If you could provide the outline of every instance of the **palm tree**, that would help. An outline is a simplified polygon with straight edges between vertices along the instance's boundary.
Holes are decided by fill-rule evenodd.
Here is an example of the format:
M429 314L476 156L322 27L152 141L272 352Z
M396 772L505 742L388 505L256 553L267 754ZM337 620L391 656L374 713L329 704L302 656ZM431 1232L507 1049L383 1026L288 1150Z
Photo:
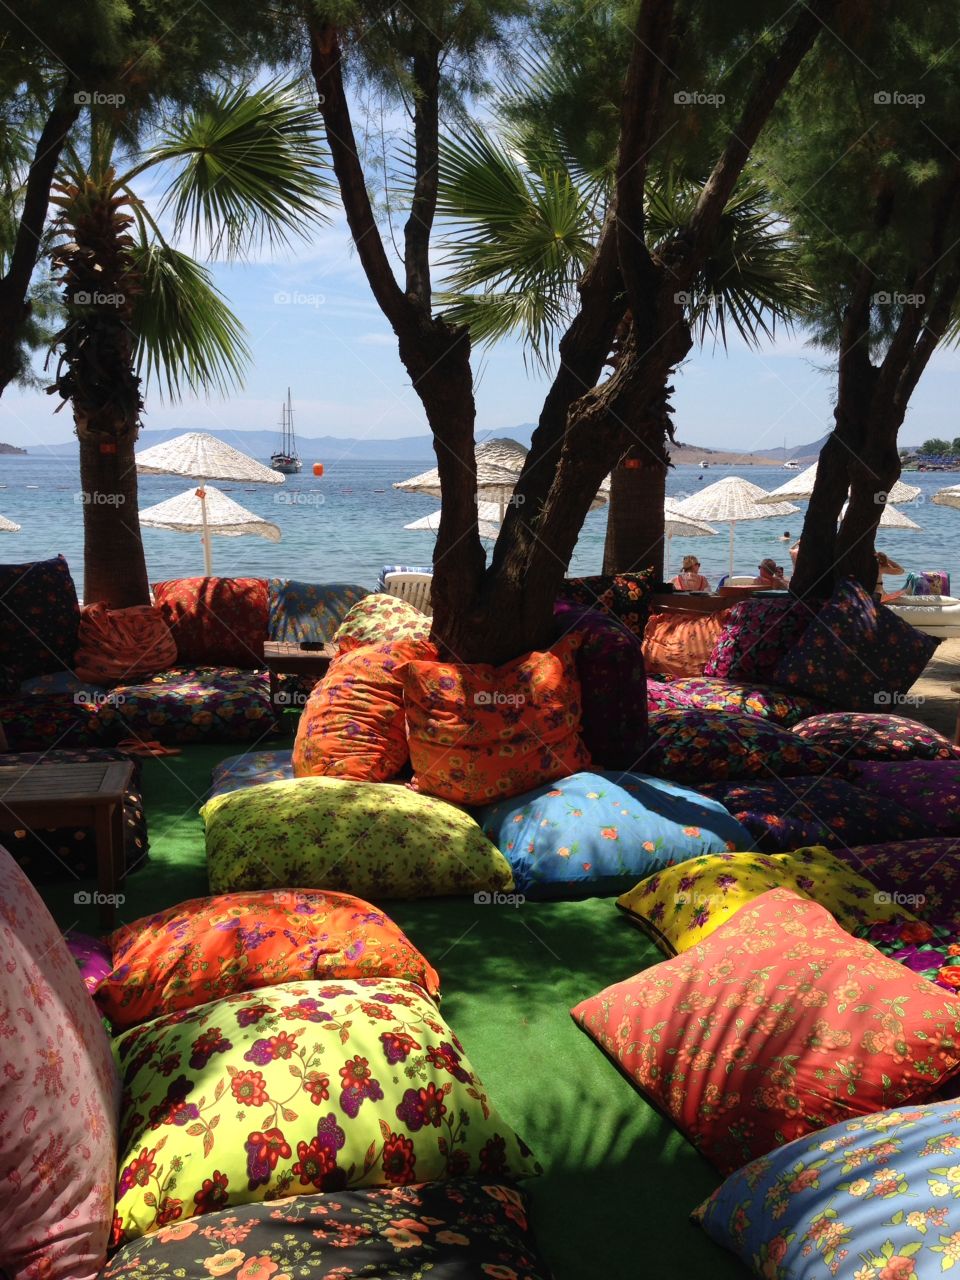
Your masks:
M549 368L558 338L576 309L578 282L606 218L611 193L610 166L596 160L579 164L561 131L505 124L498 138L479 125L467 126L444 146L439 209L451 228L445 242L448 275L445 301L450 317L469 326L473 340L486 345L513 333L522 335L527 362ZM745 178L726 208L714 251L683 303L698 342L711 336L726 347L729 328L753 345L809 306L811 292L801 273L799 256L786 232L770 213L767 192L755 178ZM612 475L603 569L607 574L652 566L657 577L662 576L667 441L673 438L671 386L665 385L656 413L663 451L653 455L647 447L628 452ZM702 186L668 162L649 185L646 206L647 226L662 246L686 223ZM608 361L615 368L619 354L616 343Z
M85 598L118 607L147 602L149 595L139 521L134 448L143 407L141 382L155 380L170 399L198 390L224 392L239 384L250 353L240 324L200 263L168 241L157 219L168 214L174 240L187 232L195 249L203 242L209 254L236 257L264 243L283 244L294 235L306 236L324 213L331 189L320 168L323 154L315 113L293 90L272 84L260 89L223 90L163 128L154 144L130 156L122 149L120 125L109 111L91 110L86 151L66 148L54 192L56 244L50 255L61 286L65 322L54 342L60 358L52 391L71 404L80 445L81 490L83 495ZM133 185L150 171L160 169L169 178L158 215L154 217ZM130 166L118 172L121 155Z

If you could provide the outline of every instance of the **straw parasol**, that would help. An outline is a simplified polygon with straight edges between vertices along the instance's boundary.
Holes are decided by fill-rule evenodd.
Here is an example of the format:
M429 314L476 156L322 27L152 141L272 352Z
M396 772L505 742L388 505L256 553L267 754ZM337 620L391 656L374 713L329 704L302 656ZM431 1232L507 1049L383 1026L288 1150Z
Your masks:
M664 577L668 577L671 557L671 538L676 537L716 536L718 532L708 524L685 516L673 505L666 503L664 509L664 527L666 543Z
M883 506L878 528L886 529L894 529L918 531L922 531L921 526L888 502ZM840 515L841 521L846 513L848 503L844 503Z
M954 485L937 491L933 496L932 500L934 504L960 509L960 485Z
M281 541L281 532L278 526L247 510L214 486L208 484L202 489L191 489L140 512L141 526L171 530L184 533L200 533L204 536L205 570L208 577L211 571L211 559L208 540L211 535L231 537L250 535L260 536L274 542Z
M730 542L729 573L734 572L734 545L736 524L740 522L791 515L799 510L791 504L783 502L761 505L760 500L768 495L761 487L739 477L726 477L675 505L675 510L683 516L713 523L728 523L730 527Z
M21 526L2 516L0 516L0 532L13 533L20 531Z
M497 502L482 501L477 504L478 508L478 515L479 535L482 539L495 540L498 536L501 520L501 507ZM438 532L441 515L440 509L403 526L407 530L426 530L434 533Z
M208 433L187 433L136 454L137 471L141 474L168 474L190 478L199 481L197 491L201 520L199 528L203 540L205 575L210 576L212 569L209 520L204 493L212 492L203 485L208 480L278 484L284 483L284 476Z
M818 464L814 463L804 471L797 474L779 487L758 499L761 503L769 504L785 501L807 500L811 497L816 479ZM914 500L921 492L920 488L897 480L887 494L887 502L904 503Z

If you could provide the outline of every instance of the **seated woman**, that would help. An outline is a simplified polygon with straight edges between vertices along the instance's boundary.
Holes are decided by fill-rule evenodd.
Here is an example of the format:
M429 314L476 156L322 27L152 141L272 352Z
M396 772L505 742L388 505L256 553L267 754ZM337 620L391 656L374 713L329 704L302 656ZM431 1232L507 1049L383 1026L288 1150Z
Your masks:
M699 572L701 562L694 556L688 555L683 558L682 571L671 581L674 588L679 591L710 591L710 584L708 579Z
M782 569L777 565L772 558L765 558L759 565L759 576L754 579L754 585L760 587L768 589L787 589L787 582L784 577Z
M906 572L899 564L882 552L875 552L877 564L877 578L874 590L874 598L879 601L883 594L883 576L889 574L901 574Z

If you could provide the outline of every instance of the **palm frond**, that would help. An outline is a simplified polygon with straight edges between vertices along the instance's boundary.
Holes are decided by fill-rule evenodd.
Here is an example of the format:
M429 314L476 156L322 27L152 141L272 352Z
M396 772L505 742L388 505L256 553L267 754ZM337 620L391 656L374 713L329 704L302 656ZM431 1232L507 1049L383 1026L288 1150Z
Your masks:
M505 291L475 294L443 293L438 295L438 301L446 317L455 323L469 327L472 342L479 346L491 345L510 334L519 332L523 337L523 356L528 369L531 364L545 371L550 369L554 335L567 318L566 301L537 289Z

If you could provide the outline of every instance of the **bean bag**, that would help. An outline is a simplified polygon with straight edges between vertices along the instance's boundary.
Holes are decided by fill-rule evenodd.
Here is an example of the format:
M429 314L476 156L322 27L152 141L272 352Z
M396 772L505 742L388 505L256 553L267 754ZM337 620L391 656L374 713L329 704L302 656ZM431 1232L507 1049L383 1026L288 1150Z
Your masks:
M365 588L354 584L338 583L317 584L288 579L272 578L267 580L268 598L268 620L267 633L270 641L291 642L330 642L351 608L370 593Z
M751 683L737 683L725 678L702 677L675 680L668 686L679 707L686 705L706 711L720 711L737 714L753 715L768 719L788 728L804 718L813 715L821 709L819 704L810 698L787 693L770 685Z
M960 1070L960 999L910 973L840 927L826 909L787 890L769 890L696 946L582 1002L572 1011L574 1019L721 1172L727 1173L787 1142L844 1119L928 1099Z
M557 601L581 605L607 614L631 631L638 639L642 640L649 612L652 583L652 571L645 570L635 574L598 575L565 579L558 593Z
M647 680L647 712L670 710L680 710L694 707L694 702L684 693L679 691L675 686L680 682L661 680L650 676Z
M416 984L393 979L362 979L346 982L287 983L243 993L159 1019L125 1033L113 1043L125 1084L113 1244L118 1244L214 1210L277 1198L281 1192L340 1191L352 1187L401 1185L475 1173L497 1180L539 1173L539 1165L493 1107L454 1034L437 1013L436 1006Z
M921 918L948 919L960 925L960 840L940 837L887 842L881 837L880 842L838 849L837 855L859 873L869 879L892 900L904 906Z
M513 888L510 866L469 815L456 807L396 784L356 783L326 778L303 778L239 790L209 800L200 811L205 824L209 882L213 893L258 889L307 888L340 890L378 901L388 898L418 898Z
M960 760L960 750L943 735L925 725L902 716L877 713L833 712L805 718L793 726L793 731L806 740L814 742L850 760L899 761L912 759L933 760Z
M627 773L579 773L519 796L481 809L476 816L486 834L509 861L517 889L530 898L577 897L617 893L657 868L679 863L700 854L735 848L750 837L720 805L694 792L651 777Z
M203 577L164 581L153 585L154 603L169 627L177 646L179 666L235 666L245 670L263 667L263 644L267 637L268 617L268 593L266 580L255 578L231 578Z
M0 669L14 686L28 677L72 667L77 644L80 612L76 589L66 561L61 554L48 560L15 564L0 565Z
M727 613L723 629L703 669L704 676L722 677L735 681L769 681L779 660L796 643L817 611L808 604L792 596L754 597L736 602Z
M960 760L910 760L894 762L862 762L857 765L856 785L876 797L897 802L904 808L921 816L927 833L941 835L960 835Z
M112 949L107 941L69 930L64 936L65 943L86 988L92 995L100 984L113 968Z
M80 680L99 685L127 684L176 665L178 656L176 643L160 611L151 606L136 606L113 610L100 601L86 606L81 610L78 641L74 667L77 676Z
M271 702L268 677L265 673L228 668L176 669L162 673L141 684L116 686L95 709L101 741L116 742L130 737L170 744L257 741L277 731L277 717Z
M929 920L878 922L861 927L856 934L872 944L884 955L949 991L960 992L960 930L951 918L943 921Z
M366 596L351 608L334 634L333 640L341 652L364 645L403 640L409 641L428 640L432 624L431 619L408 603L388 594L375 593Z
M102 727L99 720L100 705L91 696L79 700L56 693L33 693L25 695L17 693L0 697L0 720L3 724L9 750L19 753L45 750L51 743L57 743L60 748L91 749L103 741ZM107 690L97 690L95 696L106 696Z
M247 752L221 760L213 767L210 798L247 787L274 781L289 780L293 778L292 749Z
M713 613L699 613L680 610L666 610L652 613L645 628L643 642L643 656L648 669L662 676L673 679L687 677L702 676L705 664L723 629L727 614L726 610Z

